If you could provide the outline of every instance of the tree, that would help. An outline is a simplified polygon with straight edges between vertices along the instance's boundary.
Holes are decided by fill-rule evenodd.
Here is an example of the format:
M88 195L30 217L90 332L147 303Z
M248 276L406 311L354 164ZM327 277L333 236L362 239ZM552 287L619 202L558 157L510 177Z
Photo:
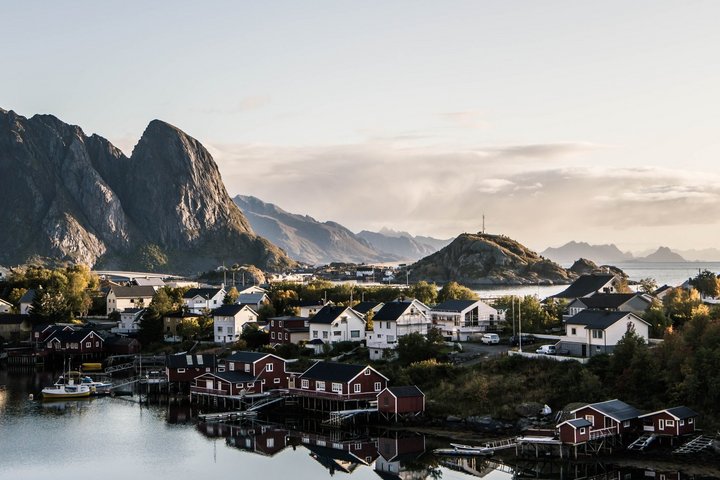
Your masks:
M693 314L694 309L702 303L699 292L693 288L688 290L678 287L670 290L663 299L663 304L666 310L666 315L672 322L673 326L677 327L681 326L691 319Z
M238 298L239 298L239 293L236 287L232 286L227 292L223 300L223 304L230 305L234 304L236 303Z
M243 330L241 335L241 339L245 341L248 348L252 349L256 349L269 344L270 337L268 333L261 330L259 328L256 324L248 324Z
M714 273L708 270L700 271L697 276L690 280L690 284L704 297L710 297L714 298L720 296L720 282Z
M435 304L437 302L438 294L437 288L435 284L431 284L425 281L421 281L412 285L407 290L408 297L414 298L427 305Z
M163 319L157 312L150 308L143 316L140 321L139 328L138 338L142 345L145 346L154 343L163 341Z
M639 281L639 290L644 293L650 294L657 289L657 283L654 279L650 277L646 277Z
M643 320L649 323L651 327L651 336L654 338L661 338L664 333L672 323L666 315L661 303L656 300L651 307L642 315Z
M437 302L443 302L449 300L477 300L479 297L474 291L453 281L452 281L444 285L437 294Z

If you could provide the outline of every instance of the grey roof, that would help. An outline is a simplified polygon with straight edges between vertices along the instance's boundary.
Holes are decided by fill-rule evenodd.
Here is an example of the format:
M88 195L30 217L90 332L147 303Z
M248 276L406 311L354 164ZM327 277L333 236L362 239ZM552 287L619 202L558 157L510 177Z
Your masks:
M423 392L416 386L412 385L413 386L400 386L388 387L388 389L395 397L400 398L413 397L424 396Z
M347 383L363 371L368 366L362 365L347 364L321 361L316 363L301 375L301 378L310 378L325 381L343 382Z
M252 363L265 357L269 355L269 353L265 353L244 351L240 351L233 354L226 358L227 361L239 362L244 363Z
M234 316L241 311L244 307L244 305L234 304L228 305L223 305L217 308L212 311L213 316Z
M619 422L634 419L640 417L640 411L628 404L617 399L587 405L586 407L590 407L603 414L614 419ZM578 411L577 409L572 412Z
M687 407L683 406L674 407L665 409L642 415L639 417L642 418L652 416L658 413L666 412L678 419L682 420L699 416L699 414L693 410Z
M391 302L386 304L373 316L373 321L377 320L380 321L397 321L398 318L404 314L407 309L411 306L412 302Z
M136 314L145 310L144 308L126 308L121 312L119 313Z
M62 342L81 342L86 337L92 333L94 333L104 342L103 337L93 330L89 329L81 329L79 330L59 330L52 333L47 339L48 341L56 338Z
M248 373L242 372L232 372L227 371L223 372L215 372L212 374L224 380L234 383L247 382L254 381L256 377Z
M597 310L587 309L582 311L567 319L566 323L574 325L583 325L587 329L604 330L611 326L617 322L628 316L632 316L641 321L647 323L636 315L630 312L619 311Z
M638 294L632 293L600 293L587 297L580 298L575 301L582 302L587 308L594 309L607 309L618 308L636 296Z
M222 288L191 288L183 295L183 299L191 299L199 296L203 298L212 298L222 291Z
M317 312L314 316L310 318L309 322L319 324L330 324L340 316L349 307L339 306L326 305Z
M461 312L466 309L478 302L478 300L450 300L440 303L431 309L434 311L440 311Z
M19 303L32 303L34 299L36 294L36 290L34 289L28 289L24 295L20 298Z
M368 313L369 311L374 309L379 306L384 304L380 302L370 301L364 301L359 303L352 307L355 311L360 313L364 315Z
M110 289L115 295L118 298L140 298L153 297L155 293L154 287L150 286L112 286Z
M567 423L576 428L580 428L585 427L592 426L592 423L587 420L583 418L578 418L576 419L570 419L561 423Z
M244 304L257 304L267 297L266 293L253 293L249 294L240 294L238 297L237 303Z
M199 355L199 354L192 355L179 354L175 355L167 355L167 368L210 367L214 369L216 362L216 355L206 354Z
M136 278L133 280L136 285L141 286L151 286L162 287L166 284L161 278L155 277L148 278Z
M576 298L585 297L599 291L615 278L615 276L611 274L585 274L576 279L567 289L553 296L555 298Z

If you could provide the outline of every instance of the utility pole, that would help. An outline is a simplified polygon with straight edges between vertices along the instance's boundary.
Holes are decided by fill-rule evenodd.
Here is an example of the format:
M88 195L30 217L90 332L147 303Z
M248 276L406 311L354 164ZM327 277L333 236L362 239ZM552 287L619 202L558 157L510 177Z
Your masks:
M482 217L482 233L485 234L485 216L483 212Z

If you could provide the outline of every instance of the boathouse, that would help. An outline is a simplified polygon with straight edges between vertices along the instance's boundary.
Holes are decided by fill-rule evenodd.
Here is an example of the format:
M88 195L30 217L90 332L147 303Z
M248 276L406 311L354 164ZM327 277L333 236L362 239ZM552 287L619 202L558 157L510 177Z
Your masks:
M215 371L216 365L216 359L215 355L208 354L198 355L187 355L181 354L179 355L168 355L166 359L166 374L169 382L176 383L188 383L192 382L194 378L205 373Z
M104 340L99 334L92 330L84 329L79 330L59 330L50 336L46 342L46 348L53 352L68 354L78 355L82 358L95 358L100 356L103 352Z
M596 438L599 434L608 435L621 435L626 432L634 430L638 426L640 413L637 409L628 404L617 399L606 401L587 405L578 409L571 411L576 419L584 419L590 422L591 438Z
M646 414L639 417L643 425L643 431L651 433L657 436L666 436L677 437L694 433L696 428L696 421L699 414L687 407L683 406L679 406Z
M288 388L291 394L300 397L304 408L312 410L340 410L352 407L357 408L368 405L372 401L376 400L379 393L387 387L388 379L372 367L368 366L319 361L301 374L291 375Z
M401 416L414 416L422 414L425 409L425 394L416 386L399 386L395 387L387 387L378 394L378 410L380 414L386 418L392 418L396 419Z
M583 418L576 418L564 421L557 426L560 441L564 444L576 445L588 442L590 439L590 432L592 425L589 421Z

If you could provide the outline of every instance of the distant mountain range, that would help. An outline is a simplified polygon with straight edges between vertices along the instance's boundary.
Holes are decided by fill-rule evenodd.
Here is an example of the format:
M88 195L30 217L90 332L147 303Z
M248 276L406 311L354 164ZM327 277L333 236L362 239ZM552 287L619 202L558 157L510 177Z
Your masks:
M405 232L396 232L384 229L380 232L363 231L356 234L340 224L332 221L320 222L312 217L288 212L276 205L264 202L256 197L238 195L233 200L245 215L254 231L283 249L292 258L298 261L315 265L336 262L361 263L373 263L413 261L430 254L447 244L451 240L440 240L429 237L415 237Z
M580 258L586 258L600 264L606 264L638 262L678 263L692 261L720 261L720 250L716 249L692 250L672 250L667 247L660 247L656 250L633 255L629 252L622 252L615 244L603 245L592 245L585 242L578 242L572 241L560 247L554 248L548 248L541 253L541 255L561 264L570 264Z
M87 136L80 127L67 124L52 115L38 115L28 118L0 108L0 264L15 265L31 260L68 261L114 269L152 269L180 273L195 273L216 268L221 262L253 264L265 270L281 270L296 265L285 253L253 232L246 219L227 194L217 166L208 151L196 140L170 124L157 120L150 122L131 155L127 157L107 140L97 135Z

